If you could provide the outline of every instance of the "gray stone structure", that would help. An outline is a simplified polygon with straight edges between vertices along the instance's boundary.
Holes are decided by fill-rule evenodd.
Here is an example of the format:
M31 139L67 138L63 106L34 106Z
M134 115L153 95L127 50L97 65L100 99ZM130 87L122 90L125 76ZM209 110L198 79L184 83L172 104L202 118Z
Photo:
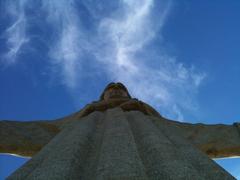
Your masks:
M125 87L120 83L110 83L106 88L101 96L100 100L92 103L88 105L80 111L66 117L60 119L49 121L18 122L14 121L0 121L0 152L17 154L25 156L33 156L30 160L7 178L10 180L15 179L20 180L73 179L71 180L80 179L120 179L157 179L170 180L174 179L193 180L229 180L236 179L209 158L218 157L240 156L240 141L239 124L229 125L212 125L181 123L164 118L150 106L136 99L131 98Z

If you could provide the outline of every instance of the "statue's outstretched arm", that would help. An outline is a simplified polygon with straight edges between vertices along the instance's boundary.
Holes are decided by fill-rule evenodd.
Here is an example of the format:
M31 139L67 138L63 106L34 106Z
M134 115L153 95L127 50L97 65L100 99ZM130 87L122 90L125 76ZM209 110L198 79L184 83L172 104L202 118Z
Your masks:
M65 117L54 120L46 121L30 121L26 122L14 121L9 121L5 120L0 122L0 153L5 153L14 154L22 156L26 156L30 157L37 153L41 148L45 145L59 132L67 126L74 121L78 120L85 116L94 111L94 109L91 104L86 106L79 111Z
M59 131L63 129L74 121L79 120L83 117L95 111L104 111L108 109L108 108L112 108L118 106L127 100L123 100L119 99L121 100L116 100L107 102L103 101L97 101L87 105L81 110L70 115L65 117L50 121L31 121L27 122L13 121L0 121L0 153L6 153L15 154L23 156L32 156L36 153L54 137Z
M0 153L7 153L19 155L23 156L27 156L31 157L32 156L36 153L46 144L58 133L59 129L56 125L50 121L33 121L29 122L9 121L0 121Z
M182 123L174 121L169 121L169 123L171 123L176 126L180 128L183 135L201 150L206 153L209 157L214 158L227 157L240 156L240 123L235 123L232 125L217 124L211 125L202 124L200 123L198 124Z

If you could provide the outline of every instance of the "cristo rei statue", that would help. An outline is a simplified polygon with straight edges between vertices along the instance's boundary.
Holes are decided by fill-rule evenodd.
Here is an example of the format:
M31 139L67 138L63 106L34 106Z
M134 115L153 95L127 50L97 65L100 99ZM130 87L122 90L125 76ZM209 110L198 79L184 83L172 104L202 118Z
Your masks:
M236 123L229 125L218 124L212 125L183 123L166 119L149 105L137 99L131 97L126 87L120 83L109 83L103 92L99 100L87 105L78 112L62 118L54 120L46 120L26 122L10 121L0 121L0 153L8 153L31 157L33 157L6 179L13 180L57 180L63 179L76 180L80 179L87 180L95 179L99 180L146 179L176 180L180 179L185 180L231 180L236 179L214 162L211 158L215 158L236 156L240 156L240 124Z

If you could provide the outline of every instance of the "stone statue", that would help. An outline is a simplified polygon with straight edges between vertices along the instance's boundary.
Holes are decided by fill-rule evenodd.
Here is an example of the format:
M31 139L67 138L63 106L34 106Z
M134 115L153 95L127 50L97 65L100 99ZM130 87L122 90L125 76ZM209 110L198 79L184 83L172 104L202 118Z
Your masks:
M100 100L87 105L80 111L66 117L54 120L46 120L26 122L8 121L0 121L0 153L9 153L24 156L33 157L30 160L8 177L8 179L39 179L43 180L48 179L160 179L181 179L188 180L208 179L215 180L224 179L229 180L234 178L209 158L215 158L235 156L240 156L240 126L238 122L231 125L225 125L221 124L211 125L183 123L166 119L149 105L137 99L131 98L126 87L120 83L110 83L105 89L100 97Z

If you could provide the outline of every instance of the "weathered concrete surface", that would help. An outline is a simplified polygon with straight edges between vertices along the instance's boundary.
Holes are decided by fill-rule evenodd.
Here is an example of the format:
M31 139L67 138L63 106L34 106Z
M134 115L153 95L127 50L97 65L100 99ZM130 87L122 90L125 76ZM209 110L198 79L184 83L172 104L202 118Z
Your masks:
M99 100L87 105L81 110L66 117L50 121L17 122L15 121L0 121L0 152L17 154L27 156L32 156L34 157L7 179L101 179L187 179L214 179L235 179L208 157L219 157L240 156L240 126L238 122L233 125L209 125L181 123L165 119L155 110L147 104L136 99L132 99L124 85L120 83L110 83L105 89Z
M176 179L193 180L208 179L217 180L221 179L230 180L235 179L202 152L200 151L184 137L178 127L172 126L151 116L144 115L142 112L136 111L125 112L118 108L114 108L103 112L95 112L79 120L74 121L67 126L59 133L38 153L22 167L12 174L8 179L22 179L26 180L31 179L37 180L54 179L147 179Z
M155 110L147 104L136 99L124 98L116 98L114 99L100 100L87 105L81 110L66 117L50 121L37 121L27 122L5 121L0 121L0 153L9 153L27 156L32 156L38 152L45 145L58 133L74 121L79 120L88 115L96 111L105 112L106 110L118 107L125 111L138 111L150 116L155 117L159 123L165 123L180 129L181 133L198 148L212 158L228 157L235 156L240 156L240 127L239 123L234 123L234 125L224 125L220 124L212 125L196 124L182 123L165 119Z
M40 121L28 122L6 121L0 121L0 153L5 153L18 154L18 155L31 157L50 141L56 134L60 131L58 127L50 121Z
M71 123L77 120L80 120L84 117L96 111L103 112L107 110L115 107L119 107L125 111L137 110L142 112L145 114L160 117L159 113L150 106L136 99L122 98L117 98L115 99L103 100L94 102L85 106L84 108L77 112L63 118L58 119L50 121L33 121L29 122L7 121L0 121L0 153L8 153L31 157L35 155L39 151L57 134Z
M162 124L168 124L169 126L177 128L186 139L187 139L199 149L203 152L207 154L210 158L216 158L236 156L240 156L240 130L239 123L236 123L232 125L216 124L212 125L200 124L202 123L194 124L186 123L174 121L169 120L162 117L158 118L153 117L154 121L158 127L162 126Z

